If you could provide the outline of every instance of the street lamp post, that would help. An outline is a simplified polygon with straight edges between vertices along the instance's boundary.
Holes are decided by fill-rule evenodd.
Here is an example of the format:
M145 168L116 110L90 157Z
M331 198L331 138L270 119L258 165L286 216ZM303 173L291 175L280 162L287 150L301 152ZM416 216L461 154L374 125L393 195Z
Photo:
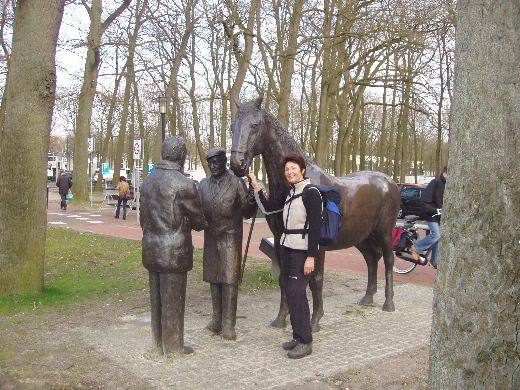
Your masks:
M161 115L162 135L162 140L164 143L166 130L165 127L165 119L167 104L167 97L163 96L158 97L159 103L159 110Z

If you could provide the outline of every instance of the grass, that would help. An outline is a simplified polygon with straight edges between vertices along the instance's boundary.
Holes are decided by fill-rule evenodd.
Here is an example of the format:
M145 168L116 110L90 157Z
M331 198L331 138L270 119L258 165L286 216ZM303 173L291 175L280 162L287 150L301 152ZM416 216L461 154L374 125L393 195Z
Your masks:
M87 300L98 300L109 297L123 296L148 288L148 274L141 262L141 242L132 240L76 231L71 229L49 227L47 231L44 293L39 295L25 295L13 297L0 297L0 315L10 315L40 309L60 307L70 303ZM270 262L252 258L247 260L241 291L275 288L278 283L270 274ZM197 279L202 285L202 250L194 250L194 269L189 274L190 279Z

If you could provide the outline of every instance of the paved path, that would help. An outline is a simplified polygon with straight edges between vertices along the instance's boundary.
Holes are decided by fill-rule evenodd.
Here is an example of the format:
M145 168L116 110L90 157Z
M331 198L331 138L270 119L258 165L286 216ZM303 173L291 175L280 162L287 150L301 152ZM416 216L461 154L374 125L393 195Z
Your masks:
M145 352L151 349L150 319L148 310L137 308L120 317L114 318L109 327L84 326L70 329L71 334L83 342L87 347L106 357L107 361L129 372L132 376L146 380L156 389L312 389L317 390L332 389L323 379L338 373L384 363L385 359L418 349L429 344L432 304L434 271L423 266L408 275L395 275L396 282L394 287L396 311L392 313L382 312L381 307L384 301L384 278L378 278L378 291L374 299L374 306L363 306L356 304L366 288L366 269L362 256L354 249L328 253L326 261L326 277L324 295L325 314L321 321L321 331L314 334L314 350L311 356L296 361L287 358L280 344L291 338L290 329L275 329L267 325L278 313L279 291L261 290L240 294L236 328L238 336L237 342L229 342L211 334L204 329L210 318L211 301L190 303L189 295L185 318L185 344L195 348L193 354L167 360L148 356ZM141 239L141 230L137 222L135 211L130 212L126 221L113 219L114 209L86 210L70 205L67 212L59 211L58 201L50 202L48 212L48 226L57 226L133 239ZM256 223L250 251L251 256L266 258L258 249L261 237L271 236L266 223ZM195 233L194 246L202 247L203 233ZM249 229L250 224L245 223L245 232Z

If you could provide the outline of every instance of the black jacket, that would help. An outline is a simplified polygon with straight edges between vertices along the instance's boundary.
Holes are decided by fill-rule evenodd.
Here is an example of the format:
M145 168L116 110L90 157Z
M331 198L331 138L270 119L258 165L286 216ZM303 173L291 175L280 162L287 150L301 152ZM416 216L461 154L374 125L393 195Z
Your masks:
M71 179L70 176L64 175L60 175L58 179L57 180L56 185L59 189L59 194L64 195L66 195L73 184Z
M440 223L441 217L440 215L433 217L433 215L437 214L437 209L443 209L443 198L446 179L443 175L441 175L430 182L427 187L423 193L421 198L423 202L421 217L425 220L431 222L435 222Z

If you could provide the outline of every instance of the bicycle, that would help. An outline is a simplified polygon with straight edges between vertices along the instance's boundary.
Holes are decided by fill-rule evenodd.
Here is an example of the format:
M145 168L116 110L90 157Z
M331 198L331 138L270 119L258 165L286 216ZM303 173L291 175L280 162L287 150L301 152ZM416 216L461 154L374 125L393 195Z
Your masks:
M406 218L403 227L397 226L394 230L398 229L403 231L400 236L396 240L398 241L398 245L393 248L394 254L395 252L393 271L399 274L406 274L412 271L419 265L424 266L429 263L431 252L429 248L425 254L421 254L418 261L414 260L411 251L411 246L416 244L418 237L417 226L416 228L415 223L420 217L412 217ZM429 234L428 229L426 234Z

